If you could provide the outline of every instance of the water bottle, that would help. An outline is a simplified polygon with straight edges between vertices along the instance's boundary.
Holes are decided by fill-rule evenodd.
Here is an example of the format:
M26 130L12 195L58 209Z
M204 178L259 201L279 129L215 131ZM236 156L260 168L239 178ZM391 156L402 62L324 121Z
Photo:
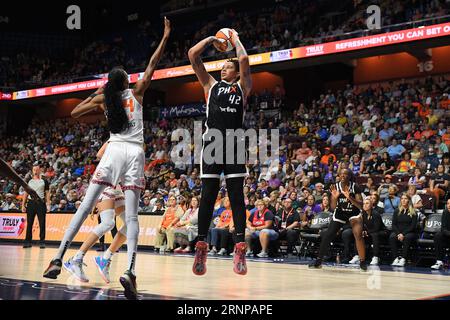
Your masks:
M341 263L340 254L338 251L336 258L336 263L339 264Z

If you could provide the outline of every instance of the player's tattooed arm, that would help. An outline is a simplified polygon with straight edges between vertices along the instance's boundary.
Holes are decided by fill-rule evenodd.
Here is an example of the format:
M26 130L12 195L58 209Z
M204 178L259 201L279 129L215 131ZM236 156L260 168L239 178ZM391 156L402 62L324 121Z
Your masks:
M240 75L240 81L246 97L248 96L251 90L252 86L252 80L251 76L249 58L245 48L239 38L237 32L233 29L232 40L233 43L236 48L236 52L239 63Z
M205 49L215 41L219 41L215 36L211 36L202 40L188 50L188 56L192 67L197 77L205 92L207 93L212 86L215 82L215 79L209 74L204 66L201 56Z

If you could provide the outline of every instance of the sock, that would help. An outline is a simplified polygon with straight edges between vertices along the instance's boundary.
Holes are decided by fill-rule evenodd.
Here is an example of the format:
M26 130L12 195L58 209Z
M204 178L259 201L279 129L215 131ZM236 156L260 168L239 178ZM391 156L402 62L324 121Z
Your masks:
M237 233L236 236L236 244L238 243L245 242L245 233Z
M138 241L139 231L138 210L140 190L125 190L125 218L126 216L125 222L127 226L127 248L128 266L128 270L135 276L135 271L136 257Z
M103 255L103 259L107 260L111 260L112 257L114 253L110 251L109 247L104 253Z
M85 257L86 252L81 251L79 250L76 254L73 259L75 260L79 260L83 261L84 255Z

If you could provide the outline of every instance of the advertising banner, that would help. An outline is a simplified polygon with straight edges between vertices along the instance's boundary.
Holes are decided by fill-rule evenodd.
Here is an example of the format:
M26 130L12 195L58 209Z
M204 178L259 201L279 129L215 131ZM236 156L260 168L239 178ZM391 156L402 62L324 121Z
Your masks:
M310 57L333 54L377 47L433 38L446 36L450 35L450 22L446 23L403 30L376 35L356 38L319 44L271 52L249 55L250 65L257 65ZM75 83L54 86L36 89L26 90L15 92L11 94L0 95L0 100L17 100L80 91L99 88L104 85L107 80L107 74L100 74L94 76L97 80L92 80ZM194 74L193 68L189 65L177 67L155 70L152 79L157 80L185 76ZM203 63L208 72L220 70L227 59ZM143 77L143 72L128 75L130 83L134 83Z
M0 239L17 239L24 240L26 231L26 213L2 213L0 215ZM74 214L47 213L46 218L46 241L61 241L65 232ZM162 220L162 216L154 216L140 215L139 218L140 231L138 245L154 246L157 229ZM86 219L74 239L73 242L84 242L89 234L95 227L98 224L96 216L94 219L88 218ZM39 225L37 217L33 225L32 232L34 240L39 240ZM105 243L111 243L112 239L110 231L105 236ZM117 228L119 229L123 224L120 218L116 218Z
M204 115L206 114L206 104L186 104L188 105L183 105L171 107L166 107L160 108L160 118L166 118L166 119L182 117L192 117Z
M13 215L9 216L0 216L0 237L7 237L5 238L17 237L21 236L24 232L26 224L26 220L27 219L22 216L16 215Z

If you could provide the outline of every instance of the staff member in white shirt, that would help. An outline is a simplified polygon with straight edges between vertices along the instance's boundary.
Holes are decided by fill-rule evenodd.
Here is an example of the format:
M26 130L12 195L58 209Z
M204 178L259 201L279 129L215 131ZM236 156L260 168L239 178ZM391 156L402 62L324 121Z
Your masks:
M22 212L27 212L27 226L25 242L22 248L27 248L31 247L32 235L32 229L36 214L38 217L40 232L40 248L45 248L46 216L47 208L50 209L50 201L49 186L47 181L41 178L41 169L39 164L35 164L32 169L33 176L27 185L37 193L41 201L34 200L29 196L28 192L24 192L22 204Z

